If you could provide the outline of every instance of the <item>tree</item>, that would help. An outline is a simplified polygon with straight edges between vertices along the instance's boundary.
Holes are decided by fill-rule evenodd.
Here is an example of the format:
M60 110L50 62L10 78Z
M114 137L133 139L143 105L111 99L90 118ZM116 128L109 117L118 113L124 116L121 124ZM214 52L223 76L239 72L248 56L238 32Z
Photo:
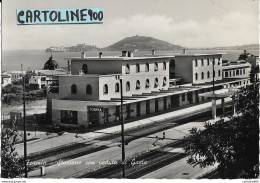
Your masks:
M10 128L2 128L1 139L1 177L4 178L13 178L18 177L22 175L24 169L23 166L23 158L19 157L16 151L15 150L14 145L18 140L18 134L14 123L13 121L13 126Z
M232 97L235 102L237 115L230 117L230 120L226 121L222 119L214 124L206 123L204 131L194 128L190 131L193 136L193 140L191 144L186 147L185 151L189 154L188 163L195 166L198 165L203 168L207 166L219 163L217 170L221 178L257 178L259 174L259 101L259 81L254 76L253 83L248 86L243 88L232 96Z

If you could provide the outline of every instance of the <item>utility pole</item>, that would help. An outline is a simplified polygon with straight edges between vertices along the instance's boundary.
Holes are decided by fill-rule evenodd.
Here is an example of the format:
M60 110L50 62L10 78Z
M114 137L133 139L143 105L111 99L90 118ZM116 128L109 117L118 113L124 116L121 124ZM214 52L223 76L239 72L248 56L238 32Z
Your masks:
M213 66L213 96L215 92L214 85L214 80L215 74L214 67L215 63L215 59L214 57L212 62Z
M27 145L26 140L27 142L26 135L27 137L26 132L26 118L25 103L25 75L23 73L23 67L21 63L21 68L23 76L23 113L24 117L23 121L24 137L24 165L25 171L24 169L25 177L26 178L28 178L27 165Z
M125 177L125 149L124 134L124 116L123 112L124 114L123 109L123 94L122 79L120 79L120 87L121 103L121 131L122 143L121 141L122 147L122 175L124 179Z

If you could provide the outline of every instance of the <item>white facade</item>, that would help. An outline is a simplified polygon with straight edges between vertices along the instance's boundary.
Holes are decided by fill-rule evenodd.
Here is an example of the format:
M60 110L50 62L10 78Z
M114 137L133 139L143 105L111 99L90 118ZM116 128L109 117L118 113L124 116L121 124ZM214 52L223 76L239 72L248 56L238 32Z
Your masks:
M45 76L31 76L31 78L29 80L29 84L38 84L39 85L39 89L42 89L46 87L47 85L47 77Z

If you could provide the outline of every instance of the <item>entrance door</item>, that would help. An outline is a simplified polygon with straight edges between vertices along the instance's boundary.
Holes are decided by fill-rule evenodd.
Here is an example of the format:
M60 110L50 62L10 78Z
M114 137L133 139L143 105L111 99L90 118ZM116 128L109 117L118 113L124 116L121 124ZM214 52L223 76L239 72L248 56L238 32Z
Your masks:
M167 98L165 97L163 98L164 104L164 110L167 110Z
M137 117L138 117L142 116L139 114L141 114L140 107L140 102L138 102L136 106L137 108Z
M130 104L127 104L126 107L126 113L127 111L126 119L129 119L131 116L131 111Z
M179 95L174 95L172 96L171 97L171 106L172 108L180 106L179 105Z
M104 123L108 123L109 121L109 115L108 108L104 108Z
M188 100L191 105L192 103L192 92L189 92L188 95Z
M158 99L155 99L155 112L156 112L160 111L157 109L159 108L158 105L159 105L158 102L159 104Z
M100 124L99 123L99 112L97 111L89 111L88 115L89 117L89 124L96 125Z
M146 101L146 114L150 114L150 101Z

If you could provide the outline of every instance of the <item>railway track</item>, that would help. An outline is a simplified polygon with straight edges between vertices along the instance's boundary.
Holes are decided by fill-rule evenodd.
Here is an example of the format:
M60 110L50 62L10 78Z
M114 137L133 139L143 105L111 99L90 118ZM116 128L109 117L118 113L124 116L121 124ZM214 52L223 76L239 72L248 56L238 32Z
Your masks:
M105 149L110 147L104 145L102 146L98 146L94 144L87 144L83 141L79 143L74 143L35 153L29 155L28 159L32 162L33 161L42 162L46 162L46 166L50 166L59 160L67 160L85 155ZM125 142L128 143L139 138L147 136L167 129L189 122L189 121L204 117L210 114L211 109L203 109L194 113L172 119L167 119L166 121L160 120L162 121L156 121L150 124L137 127L138 128L133 128L125 131L126 136L125 137ZM102 141L103 140L107 141L109 140L113 142L121 142L121 137L119 133L113 134L106 134L98 138L92 140L98 140ZM38 168L41 165L32 165L28 167L30 171Z

